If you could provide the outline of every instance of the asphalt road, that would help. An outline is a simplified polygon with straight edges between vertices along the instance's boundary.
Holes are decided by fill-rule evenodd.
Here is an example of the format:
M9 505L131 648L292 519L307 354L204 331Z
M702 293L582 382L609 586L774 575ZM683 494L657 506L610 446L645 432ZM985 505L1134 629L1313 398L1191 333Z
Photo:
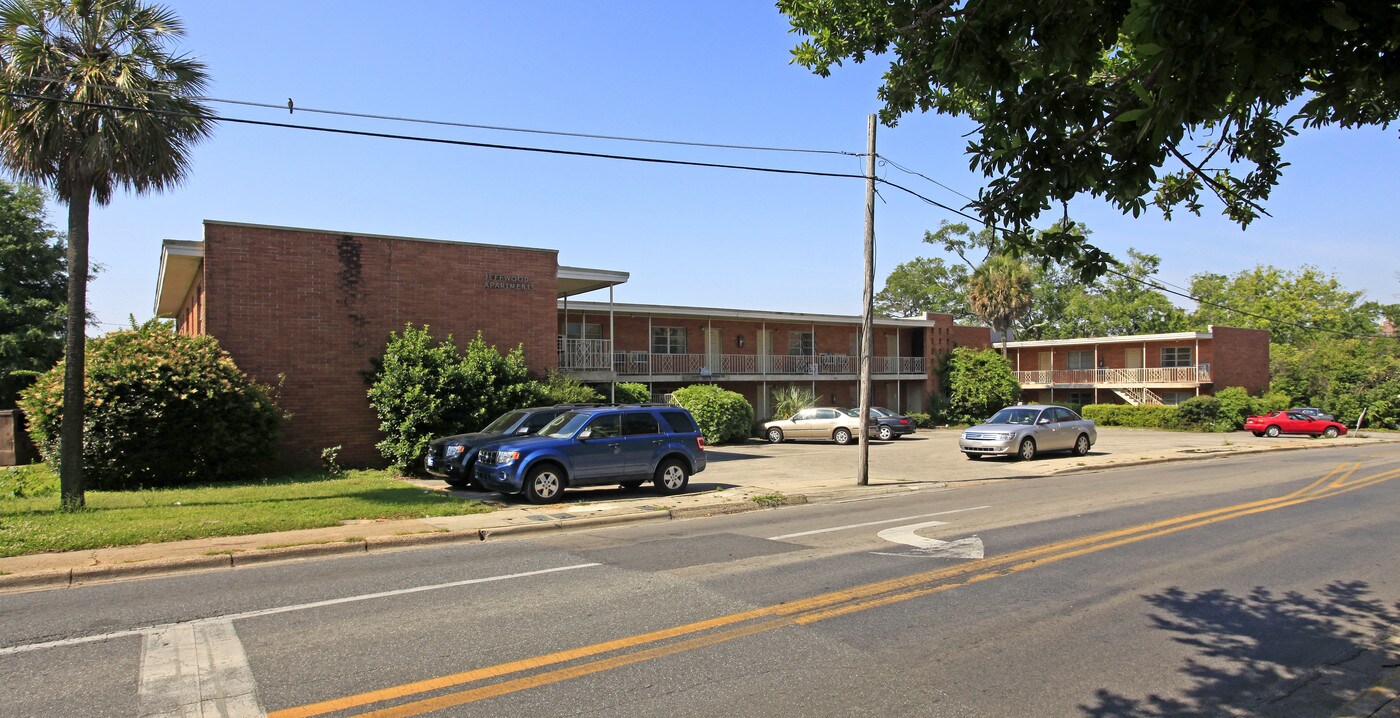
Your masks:
M710 518L607 528L522 539L0 596L0 716L116 716L181 714L266 715L935 716L1325 716L1380 673L1365 649L1379 633L1400 622L1400 526L1400 447L1386 446L1265 454L938 489L913 487L907 494Z

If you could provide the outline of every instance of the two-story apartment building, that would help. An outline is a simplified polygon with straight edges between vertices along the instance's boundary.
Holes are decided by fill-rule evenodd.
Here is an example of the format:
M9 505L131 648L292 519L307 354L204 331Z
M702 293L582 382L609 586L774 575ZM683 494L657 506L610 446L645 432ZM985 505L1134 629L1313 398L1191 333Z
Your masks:
M580 302L560 301L558 369L587 382L632 381L646 384L656 396L696 382L716 382L747 397L759 417L769 417L772 390L786 385L810 389L824 405L854 406L859 403L861 317L698 307ZM874 320L871 366L873 403L905 411L923 411L927 394L937 390L935 364L940 355L958 345L988 346L990 336L985 328L955 326L947 314L928 314L920 318Z
M1030 402L1177 404L1190 397L1213 393L1216 387L1242 387L1254 394L1266 391L1269 381L1269 332L1261 330L1211 326L1208 331L1114 337L1008 342L1006 354L1021 386L1023 400Z
M279 404L292 415L283 433L283 459L289 463L314 463L322 448L341 445L343 461L355 464L377 463L378 422L368 404L364 373L382 353L389 334L409 324L430 326L435 338L452 334L461 345L481 332L486 341L504 349L522 345L529 368L539 375L556 370L601 386L624 380L646 384L656 397L697 382L713 382L745 395L760 418L769 416L772 390L786 386L808 387L824 405L858 405L860 316L697 307L613 303L613 288L629 280L627 272L560 266L554 250L206 221L203 241L168 240L163 243L155 304L156 316L174 318L179 332L214 335L244 371L260 382L279 385ZM1011 343L1010 358L1029 400L1171 402L1221 386L1243 386L1257 392L1267 384L1267 333L1215 328L1206 333ZM955 325L950 315L929 313L921 317L875 320L871 364L874 403L905 412L923 411L929 395L938 392L938 361L956 346L990 347L989 329ZM572 299L607 289L607 301Z

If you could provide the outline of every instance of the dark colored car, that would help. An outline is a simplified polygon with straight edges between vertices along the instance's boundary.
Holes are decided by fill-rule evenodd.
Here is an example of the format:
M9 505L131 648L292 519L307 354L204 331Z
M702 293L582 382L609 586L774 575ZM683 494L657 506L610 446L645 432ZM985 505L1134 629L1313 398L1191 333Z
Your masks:
M659 492L672 495L685 489L691 475L705 469L704 440L692 415L683 408L667 405L630 405L570 409L534 435L508 438L481 450L475 468L475 479L485 488L507 494L521 494L534 504L559 501L565 488L614 484L633 490L650 480Z
M1277 437L1281 434L1305 434L1315 437L1324 436L1330 439L1347 433L1346 426L1334 421L1319 419L1303 412L1290 410L1271 413L1267 415L1247 417L1244 428L1257 436Z
M508 437L534 434L564 412L578 407L574 405L557 405L513 410L501 416L479 432L461 434L439 438L431 442L425 458L425 467L430 474L441 478L451 486L459 488L468 487L481 488L474 479L474 465L480 449L484 446Z
M1296 407L1288 410L1294 412L1298 412L1306 414L1316 419L1327 421L1336 421L1335 416L1327 413L1318 408L1312 407Z
M882 440L890 440L897 439L902 436L915 433L917 427L914 420L884 407L871 407L871 418L877 421L877 425L874 431L876 437ZM858 416L859 409L852 409L853 415Z

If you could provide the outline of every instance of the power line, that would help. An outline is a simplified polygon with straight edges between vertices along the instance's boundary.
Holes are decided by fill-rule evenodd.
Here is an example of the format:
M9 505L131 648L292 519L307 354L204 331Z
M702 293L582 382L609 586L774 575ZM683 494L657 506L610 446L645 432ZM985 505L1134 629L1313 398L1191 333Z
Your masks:
M820 154L863 157L864 153L820 149L745 145L599 134L503 126L387 115L295 106L291 98L284 104L270 103L203 96L187 96L163 91L116 87L93 83L89 86L123 92L181 98L192 100L277 110L286 110L290 113L298 112L427 125L577 138L736 150ZM35 77L27 79L59 83L64 81L58 78Z
M879 160L903 172L920 177L938 186L971 202L975 202L975 199L947 185L924 174L911 169L907 168L884 155L878 155Z
M843 178L865 179L864 175L781 168L717 163L569 150L491 143L324 127L219 116L207 116L212 121L319 132L334 134L491 149L495 149L660 164L725 169L782 174ZM78 106L174 116L194 117L195 113L180 112L82 101L7 91L0 94L8 97L57 102Z
M671 165L808 176L867 180L865 175L693 161L511 145L323 127L218 116L207 117L213 121L320 132L335 134L471 147ZM1288 322L1200 298L1188 292L1176 291L1105 266L1105 272L1205 305L1267 321L1274 324L1350 338L1398 338L1380 334L1365 335ZM79 106L154 114L191 117L196 115L192 113L89 102L9 91L0 94L7 97L56 102ZM1013 230L997 226L986 220L932 199L908 188L876 176L875 181L906 193L936 207L1005 234L1014 234ZM942 185L923 174L898 168Z

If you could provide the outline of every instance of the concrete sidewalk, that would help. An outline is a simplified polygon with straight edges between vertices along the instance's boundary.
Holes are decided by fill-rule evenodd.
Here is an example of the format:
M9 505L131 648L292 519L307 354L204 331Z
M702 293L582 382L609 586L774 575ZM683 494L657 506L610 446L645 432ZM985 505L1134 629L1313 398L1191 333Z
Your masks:
M1053 477L1058 474L1164 461L1221 458L1262 451L1370 446L1400 442L1400 435L1384 433L1327 440L1285 437L1270 440L1245 433L1205 434L1101 428L1100 439L1088 456L1047 455L1030 462L995 459L966 460L957 450L957 430L923 431L896 441L873 443L870 448L870 486L855 486L857 448L814 443L770 445L756 442L708 449L708 469L692 478L689 492L665 497L646 490L627 491L614 487L570 490L562 503L535 507L516 497L452 490L439 480L412 480L425 489L496 504L497 511L466 516L400 520L356 521L326 528L0 558L0 593L81 585L95 582L200 570L223 570L275 561L392 550L435 543L476 542L526 533L586 528L625 522L671 520L868 495L942 488L960 483Z

